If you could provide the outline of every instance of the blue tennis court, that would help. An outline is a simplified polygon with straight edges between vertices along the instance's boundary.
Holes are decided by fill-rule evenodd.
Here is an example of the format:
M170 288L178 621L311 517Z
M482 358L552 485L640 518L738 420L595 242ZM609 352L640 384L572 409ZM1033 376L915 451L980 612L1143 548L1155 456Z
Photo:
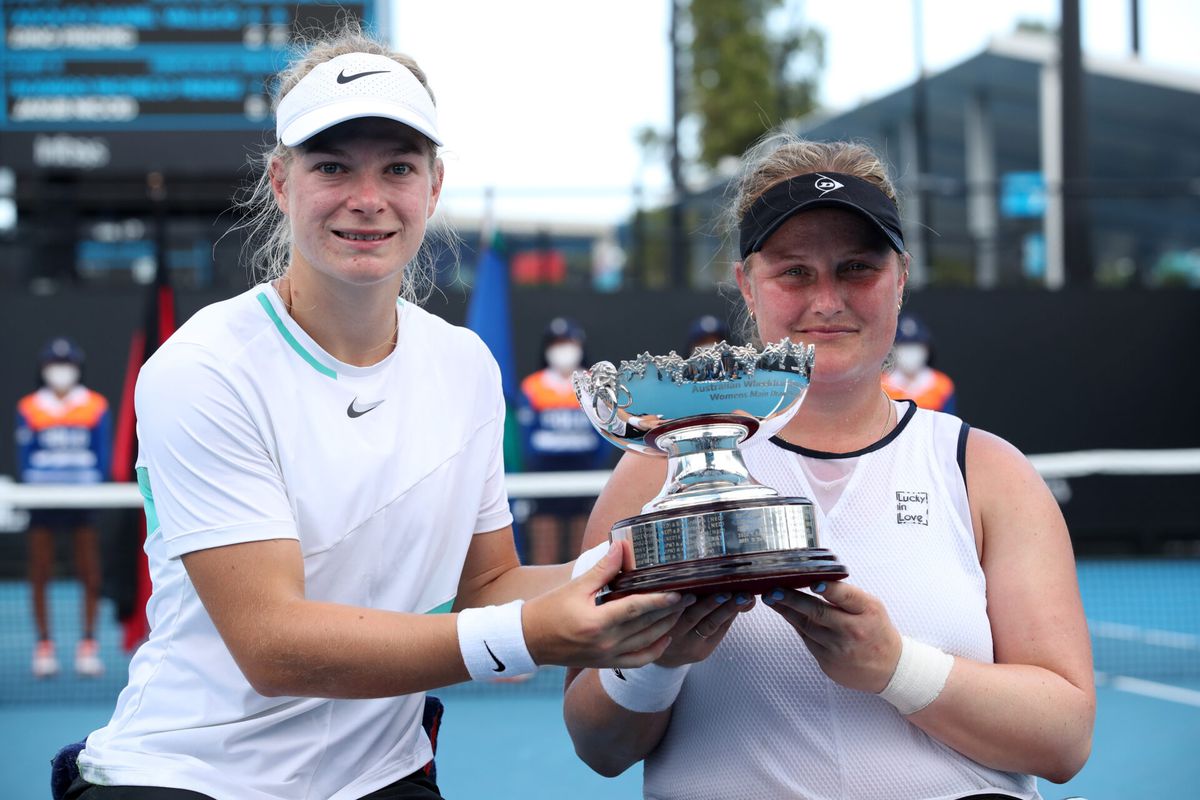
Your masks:
M1090 560L1079 563L1080 583L1092 633L1099 678L1097 723L1092 758L1077 778L1062 786L1040 782L1046 800L1078 795L1094 800L1193 796L1200 781L1200 760L1194 757L1200 726L1200 560ZM561 670L549 669L523 684L465 685L436 692L447 705L438 758L440 783L447 798L561 798L567 790L573 800L640 797L640 774L636 769L611 781L593 774L575 758L560 712ZM71 675L69 659L75 636L79 594L73 583L56 583L53 593L53 614L64 672L56 678L36 682L28 673L33 636L26 583L0 582L0 744L9 758L5 797L35 800L48 797L48 759L60 745L79 738L107 721L113 698L123 683L124 659L119 652L119 633L108 606L102 608L101 642L108 670L101 680L83 680Z

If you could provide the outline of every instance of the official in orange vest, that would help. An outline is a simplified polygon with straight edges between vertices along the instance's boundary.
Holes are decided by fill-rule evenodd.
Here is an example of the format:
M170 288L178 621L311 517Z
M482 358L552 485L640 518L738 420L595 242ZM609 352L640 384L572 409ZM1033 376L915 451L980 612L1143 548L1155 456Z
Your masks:
M933 345L932 336L927 326L913 314L906 313L899 318L895 340L893 367L883 375L883 388L892 399L911 399L922 408L954 414L956 410L955 387L951 377L932 367Z
M52 340L42 349L39 360L42 387L19 400L15 419L20 481L32 484L95 484L108 478L110 438L109 405L103 396L81 384L84 353L72 340L61 337ZM98 539L91 512L81 509L33 509L29 525L29 571L37 638L31 667L35 678L50 678L60 670L49 625L46 590L54 566L55 534L69 530L73 533L75 567L84 592L82 631L75 652L75 670L80 676L95 677L104 672L94 632L101 579Z
M526 377L521 383L521 405L517 414L523 433L525 469L532 472L599 469L607 467L615 450L602 439L580 407L571 380L574 371L584 366L585 331L577 322L560 316L549 323L541 338L544 368ZM567 498L540 498L533 503L525 529L527 533L524 556L532 564L553 564L577 554L592 502L590 498Z

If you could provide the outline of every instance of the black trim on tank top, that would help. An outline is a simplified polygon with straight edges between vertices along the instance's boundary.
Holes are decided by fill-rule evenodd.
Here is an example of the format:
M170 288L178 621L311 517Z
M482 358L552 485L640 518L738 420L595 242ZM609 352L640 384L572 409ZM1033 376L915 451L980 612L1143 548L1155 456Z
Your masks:
M961 424L957 442L957 452L956 457L958 465L964 481L964 488L966 485L966 450L967 438L970 428L969 424L964 421Z
M833 453L809 449L786 441L778 436L771 437L770 441L783 449L811 458L826 459L837 459L858 457L878 450L888 445L898 437L914 415L917 409L916 401L908 400L901 400L909 406L893 430L881 439L865 448L847 453Z

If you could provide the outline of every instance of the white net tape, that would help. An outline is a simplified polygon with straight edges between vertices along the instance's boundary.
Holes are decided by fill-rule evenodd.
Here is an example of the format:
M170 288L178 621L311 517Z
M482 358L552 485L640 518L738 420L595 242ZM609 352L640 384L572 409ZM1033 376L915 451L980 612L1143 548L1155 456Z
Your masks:
M1200 474L1200 448L1165 450L1100 450L1034 455L1028 458L1045 479L1063 479L1105 474L1136 475L1167 475ZM10 515L16 510L32 508L83 508L88 509L141 507L142 499L136 483L115 483L92 485L24 485L0 476L0 519ZM506 479L509 497L513 500L558 497L593 497L599 494L611 474L608 470L593 471L509 474Z

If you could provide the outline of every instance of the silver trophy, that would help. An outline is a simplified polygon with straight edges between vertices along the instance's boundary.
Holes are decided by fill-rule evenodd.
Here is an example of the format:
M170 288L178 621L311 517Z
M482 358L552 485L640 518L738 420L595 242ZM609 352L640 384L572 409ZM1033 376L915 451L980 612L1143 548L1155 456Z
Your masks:
M583 409L599 432L617 447L668 458L667 477L662 490L635 516L618 521L610 532L611 541L630 540L632 558L599 598L605 600L639 592L676 590L693 592L732 591L759 593L781 585L801 587L848 576L832 552L819 547L812 501L802 497L783 497L750 476L738 447L756 437L772 437L796 414L808 387L814 359L814 347L785 340L761 348L723 343L700 349L689 358L643 354L632 361L602 362L573 375L575 393Z

